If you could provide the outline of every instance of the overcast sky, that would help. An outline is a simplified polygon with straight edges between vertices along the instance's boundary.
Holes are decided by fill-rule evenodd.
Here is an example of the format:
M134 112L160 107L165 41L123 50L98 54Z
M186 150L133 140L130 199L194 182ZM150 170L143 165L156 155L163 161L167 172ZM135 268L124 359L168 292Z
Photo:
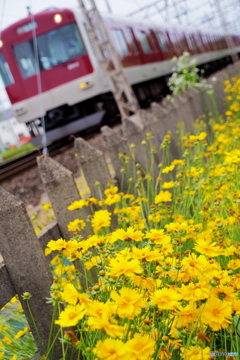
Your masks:
M78 0L15 0L1 0L0 3L1 24L3 28L26 16L27 12L26 7L29 6L31 7L33 13L37 12L50 7L55 7L62 8L66 7L70 8L78 7ZM114 13L119 14L127 14L142 6L150 3L154 0L108 0L108 2ZM107 0L96 0L96 4L100 10L105 12L107 11L106 2Z

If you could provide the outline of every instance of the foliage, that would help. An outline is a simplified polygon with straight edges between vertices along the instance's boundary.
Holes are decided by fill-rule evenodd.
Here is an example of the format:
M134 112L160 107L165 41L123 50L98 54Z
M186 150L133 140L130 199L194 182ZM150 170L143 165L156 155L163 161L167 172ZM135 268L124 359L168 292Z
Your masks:
M162 144L163 161L159 166L159 176L154 176L152 167L144 169L138 164L131 169L134 159L134 145L132 158L120 153L123 164L122 172L129 180L128 192L119 192L114 182L110 182L100 199L89 198L76 201L69 205L69 211L79 209L79 218L69 224L69 231L73 231L73 238L68 241L61 239L48 242L45 255L55 254L51 266L54 276L50 299L57 313L55 322L59 329L62 343L64 360L71 360L72 348L82 354L81 358L89 360L151 360L159 359L208 360L212 359L210 351L240 353L239 323L240 309L240 262L239 258L240 212L240 153L239 149L240 133L240 80L236 79L231 83L226 81L226 91L229 104L226 119L210 119L211 136L207 135L205 121L197 120L191 131L184 128L184 124L179 124L179 140L182 157L175 160L171 156L170 135L166 135ZM5 340L1 342L2 358L18 360L29 359L28 354L23 355L12 352L15 346L14 326L8 322L4 331ZM149 133L142 147L155 157ZM84 206L94 210L87 220L81 216L81 210ZM23 336L29 345L31 336L28 330ZM52 360L53 356L50 346L45 358ZM84 265L84 274L79 274L80 263ZM87 228L91 233L89 237L82 236ZM28 347L19 342L21 349L27 352ZM228 360L237 358L232 354ZM32 346L32 356L35 350Z
M13 149L9 149L1 153L1 158L2 156L3 161L9 161L21 156L25 155L27 153L35 150L37 148L33 145L34 144L28 143L21 146L17 147Z
M195 58L190 59L190 53L185 52L178 58L174 56L173 61L176 66L173 73L168 81L168 85L173 94L177 94L180 95L182 90L186 90L189 86L199 90L203 88L211 90L211 87L206 82L203 78L203 69L201 72L197 67Z

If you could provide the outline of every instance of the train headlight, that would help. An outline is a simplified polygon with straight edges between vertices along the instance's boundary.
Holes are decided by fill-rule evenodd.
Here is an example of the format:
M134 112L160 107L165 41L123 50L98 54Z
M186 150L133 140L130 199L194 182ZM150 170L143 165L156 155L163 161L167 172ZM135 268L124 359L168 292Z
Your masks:
M87 87L88 83L84 82L82 83L80 83L79 86L81 89L85 89L83 88Z
M93 83L89 81L85 82L83 82L79 84L79 88L82 90L88 89L89 88L93 86Z
M3 42L4 41L0 40L0 49L3 45Z
M59 23L63 22L62 21L62 16L59 14L55 14L54 17L54 22Z

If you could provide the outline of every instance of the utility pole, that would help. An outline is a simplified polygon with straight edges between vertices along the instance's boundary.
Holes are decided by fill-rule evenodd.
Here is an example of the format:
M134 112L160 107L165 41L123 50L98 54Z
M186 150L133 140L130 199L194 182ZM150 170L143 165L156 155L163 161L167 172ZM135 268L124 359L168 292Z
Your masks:
M234 54L234 49L235 45L232 37L229 33L227 27L222 10L219 0L214 0L214 4L218 14L222 29L223 29L227 46L231 51L231 56L233 63L237 61L238 60L238 56L235 52Z
M122 117L126 117L132 114L135 114L139 106L135 95L126 75L120 59L109 38L109 36L103 20L98 10L94 0L78 0L80 8L85 15L87 23L86 25L88 33L94 47L97 58L103 69L109 82L110 88L112 92L119 110Z
M112 13L112 11L108 0L105 0L107 8L109 13Z

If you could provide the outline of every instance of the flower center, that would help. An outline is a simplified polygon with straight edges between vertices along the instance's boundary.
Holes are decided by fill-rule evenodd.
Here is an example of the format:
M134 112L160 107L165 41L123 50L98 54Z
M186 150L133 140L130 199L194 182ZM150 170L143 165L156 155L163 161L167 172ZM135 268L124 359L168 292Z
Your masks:
M68 316L70 320L71 319L74 319L76 317L76 313L72 312L70 312Z
M213 315L216 316L218 316L220 314L220 310L218 309L214 309L213 311Z

